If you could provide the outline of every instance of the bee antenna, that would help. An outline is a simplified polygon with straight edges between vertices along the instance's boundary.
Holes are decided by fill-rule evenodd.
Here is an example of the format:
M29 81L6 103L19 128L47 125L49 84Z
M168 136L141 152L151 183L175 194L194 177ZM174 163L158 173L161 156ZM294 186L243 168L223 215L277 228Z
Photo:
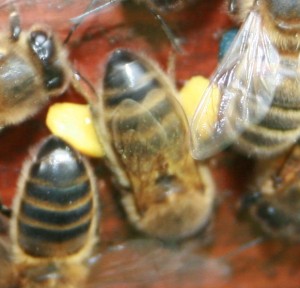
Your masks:
M85 11L85 12L78 16L70 19L70 20L73 24L72 28L70 30L65 40L64 39L64 44L68 43L70 39L74 32L83 21L89 16L96 13L101 10L111 5L116 2L120 2L123 0L112 0L106 1L108 0L103 0L103 3L94 8L93 9L94 4L98 2L97 0L92 0L89 4Z
M182 49L179 42L180 42L179 40L169 26L161 15L154 9L148 6L147 7L148 11L154 16L154 18L158 20L165 34L171 43L175 51L179 53L183 53Z
M75 70L73 72L73 79L72 84L76 91L80 94L89 102L94 99L94 95L97 99L97 92L94 87L89 80L82 75L79 71ZM90 96L90 95L80 82L81 81L83 81L86 85L88 89L89 89L93 96Z

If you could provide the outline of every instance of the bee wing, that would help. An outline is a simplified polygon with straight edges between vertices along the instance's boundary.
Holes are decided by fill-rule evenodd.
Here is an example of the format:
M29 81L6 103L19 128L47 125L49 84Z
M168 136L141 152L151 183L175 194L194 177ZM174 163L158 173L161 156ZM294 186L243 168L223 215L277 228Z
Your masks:
M120 245L112 247L102 254L98 262L92 266L90 277L86 288L109 287L174 287L212 287L222 279L226 279L231 273L231 269L229 265L223 261L199 255L199 252L191 251L186 247L175 249L166 245L160 241L147 239L140 239L136 240L131 240Z
M212 77L210 84L202 96L192 121L191 128L192 132L193 152L195 158L203 159L221 150L235 140L248 126L259 122L266 114L273 100L275 89L279 82L279 77L278 73L280 61L280 57L276 49L271 42L261 22L261 17L256 11L251 12L235 38L231 46Z
M157 158L165 152L158 153L165 149L167 144L167 137L165 131L161 125L148 109L144 108L142 105L135 101L130 99L125 99L116 109L112 118L112 133L114 141L113 141L116 149L121 156L123 162L128 170L135 174L143 172L146 173L153 170L155 165L159 165Z

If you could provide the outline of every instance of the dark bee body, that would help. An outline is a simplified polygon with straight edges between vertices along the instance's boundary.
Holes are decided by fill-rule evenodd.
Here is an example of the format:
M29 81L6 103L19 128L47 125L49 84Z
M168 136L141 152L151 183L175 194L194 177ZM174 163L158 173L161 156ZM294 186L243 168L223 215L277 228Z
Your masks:
M119 50L112 55L107 64L103 85L103 94L98 106L94 105L91 107L98 133L101 137L110 167L114 174L117 184L122 192L122 202L130 220L136 228L148 234L161 238L181 238L192 234L204 227L208 220L212 210L214 196L212 180L208 170L204 167L199 168L189 153L189 132L188 125L185 115L176 98L176 92L164 74L154 65L144 58L127 51Z
M12 244L12 252L14 268L18 273L18 278L14 280L19 283L17 287L31 288L44 286L49 287L81 287L88 272L86 260L90 257L97 240L98 208L96 183L90 167L85 160L70 147L58 138L50 137L41 144L36 155L24 165L18 187L18 192L14 202L13 211L10 227L10 233Z
M241 203L241 211L243 214L248 213L251 215L254 222L259 224L263 231L276 238L281 238L290 241L299 241L300 239L300 188L299 174L300 170L299 162L300 158L300 147L297 143L293 148L288 155L283 155L273 159L261 161L257 163L256 172L256 181L255 185L256 189L252 189L252 192L245 195Z
M300 30L300 3L285 1L280 1L262 1L257 5L257 9L262 19L262 24L269 36L271 41L280 54L280 67L278 73L280 73L281 77L274 93L274 98L268 112L262 120L257 124L249 127L240 137L238 147L246 153L260 157L274 155L284 151L292 145L300 136L300 87L298 67L298 60L300 49L299 40L295 36ZM250 5L250 1L239 1L238 5L240 15L245 15L249 13Z
M71 69L67 60L67 53L60 42L48 27L36 25L27 31L21 31L21 26L15 26L14 30L20 29L18 34L12 30L10 35L4 34L0 34L0 68L0 91L1 95L0 100L0 126L4 126L18 123L35 114L49 101L50 97L57 96L63 93L67 88L71 80Z

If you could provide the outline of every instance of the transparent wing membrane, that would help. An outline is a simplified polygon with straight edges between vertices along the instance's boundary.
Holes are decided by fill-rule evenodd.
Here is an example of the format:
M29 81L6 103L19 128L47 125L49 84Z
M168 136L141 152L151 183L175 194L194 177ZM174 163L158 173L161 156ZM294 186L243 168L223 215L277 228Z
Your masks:
M200 98L198 107L191 123L192 132L193 156L199 159L204 159L223 149L235 141L240 134L250 125L257 123L262 120L268 111L273 99L275 90L279 82L279 73L280 55L272 44L261 22L261 17L257 12L253 11L249 15L247 19L237 35L228 51L211 78L210 84L204 93ZM212 93L215 89L219 93Z

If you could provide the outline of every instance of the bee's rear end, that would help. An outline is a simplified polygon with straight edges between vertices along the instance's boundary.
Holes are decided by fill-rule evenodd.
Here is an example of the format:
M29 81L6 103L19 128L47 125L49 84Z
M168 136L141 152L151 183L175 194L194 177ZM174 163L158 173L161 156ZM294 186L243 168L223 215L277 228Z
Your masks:
M11 235L14 260L25 268L25 275L28 271L28 267L34 271L38 268L45 273L55 273L60 275L60 271L63 266L68 270L73 265L82 264L90 255L96 241L97 222L98 222L96 183L91 169L86 160L61 140L51 136L40 145L35 155L25 164L19 181L18 190L14 203L11 227ZM33 277L43 277L43 275Z

